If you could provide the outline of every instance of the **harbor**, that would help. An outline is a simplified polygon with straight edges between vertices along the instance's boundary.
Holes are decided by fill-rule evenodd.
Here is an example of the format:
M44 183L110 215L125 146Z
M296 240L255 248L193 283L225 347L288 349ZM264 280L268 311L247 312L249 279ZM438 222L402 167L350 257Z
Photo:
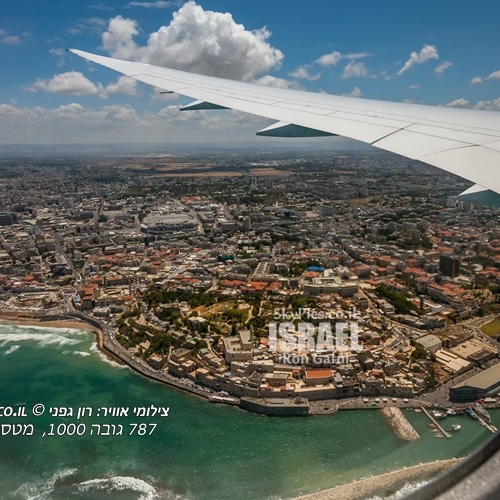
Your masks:
M422 406L421 409L431 421L434 426L447 438L449 439L452 437L450 433L445 430L438 422L430 412Z

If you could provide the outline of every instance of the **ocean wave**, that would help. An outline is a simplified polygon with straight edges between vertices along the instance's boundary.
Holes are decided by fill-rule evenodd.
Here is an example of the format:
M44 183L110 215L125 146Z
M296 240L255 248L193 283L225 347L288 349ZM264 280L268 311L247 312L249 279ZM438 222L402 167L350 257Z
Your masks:
M422 487L430 481L419 481L417 482L408 482L397 491L393 494L387 497L383 497L375 496L370 498L369 500L400 500L404 498L409 494L418 489Z
M128 367L115 361L114 361L100 351L98 347L96 342L93 342L89 350L95 352L97 352L102 361L116 368L123 369Z
M19 487L15 494L20 496L26 500L50 500L51 493L53 493L56 482L61 480L76 473L77 469L66 468L55 472L51 477L44 481L39 481L32 483L26 483Z
M90 354L89 352L79 351L65 350L61 353L64 355L78 355L83 357L90 356Z
M78 484L78 489L83 492L88 492L93 490L104 491L108 493L115 491L123 491L127 490L140 493L139 500L152 500L159 497L156 490L152 485L143 480L127 476L117 476L115 477L89 480Z
M58 327L44 326L42 322L40 325L22 325L4 324L0 323L0 330L1 334L6 333L41 332L55 333L75 335L88 335L90 331L89 330L72 328L60 328Z
M66 336L56 333L34 333L0 333L0 346L4 346L11 342L34 341L38 343L42 347L50 345L74 345L83 341L81 339L64 337Z
M22 346L19 345L12 345L7 351L3 353L4 356L7 355L11 354L17 350Z

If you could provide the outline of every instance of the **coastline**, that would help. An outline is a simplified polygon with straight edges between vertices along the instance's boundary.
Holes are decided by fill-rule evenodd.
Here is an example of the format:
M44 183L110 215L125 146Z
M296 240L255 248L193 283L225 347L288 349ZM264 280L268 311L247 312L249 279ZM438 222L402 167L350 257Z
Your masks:
M39 327L45 326L51 328L87 330L94 333L96 337L97 345L100 351L114 361L122 361L113 356L103 348L104 341L102 330L81 319L76 318L66 319L50 319L52 315L21 312L0 312L0 324L7 325L32 326Z
M393 494L408 484L413 484L432 479L460 462L463 458L454 458L415 465L354 481L294 498L293 500L336 500L340 497L344 500L358 500L379 497L384 498ZM0 313L0 324L57 328L71 328L95 332L99 350L109 358L129 366L134 372L145 377L190 394L207 400L207 394L199 394L190 387L185 387L176 381L167 379L156 373L152 373L139 364L123 358L119 354L114 352L116 347L105 338L110 332L105 332L81 319L74 317L70 319L49 319L53 316L33 313Z
M85 322L76 319L68 320L43 320L43 315L36 315L33 313L29 314L25 313L0 313L0 324L27 326L46 326L52 328L68 328L84 330L90 330L98 334L101 333L99 329Z
M458 464L463 458L453 458L446 460L438 460L434 462L424 463L385 473L375 476L358 480L331 488L313 493L297 497L293 500L336 500L340 498L344 500L360 500L375 497L380 497L385 498L395 493L407 484L412 484L433 479L446 470Z
M137 374L171 388L208 400L210 395L208 393L186 384L170 375L157 372L145 363L131 355L120 345L114 339L111 334L112 330L110 326L94 319L71 313L69 318L64 314L51 315L47 314L16 312L0 312L0 324L35 326L45 326L53 328L72 328L91 331L96 334L97 345L100 352L111 360L128 367Z

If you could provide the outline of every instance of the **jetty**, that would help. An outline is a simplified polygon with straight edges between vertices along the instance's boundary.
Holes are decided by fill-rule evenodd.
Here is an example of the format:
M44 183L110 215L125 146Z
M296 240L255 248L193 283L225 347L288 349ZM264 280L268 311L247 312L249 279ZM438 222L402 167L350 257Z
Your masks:
M497 432L497 428L484 420L479 412L478 412L473 408L471 408L471 409L477 417L477 421L492 433L496 433Z
M432 415L422 406L421 407L422 410L431 421L439 430L445 437L451 439L452 435L444 429Z
M419 440L420 436L411 424L406 418L398 407L386 407L381 410L385 418L386 418L398 437L406 441L414 441Z

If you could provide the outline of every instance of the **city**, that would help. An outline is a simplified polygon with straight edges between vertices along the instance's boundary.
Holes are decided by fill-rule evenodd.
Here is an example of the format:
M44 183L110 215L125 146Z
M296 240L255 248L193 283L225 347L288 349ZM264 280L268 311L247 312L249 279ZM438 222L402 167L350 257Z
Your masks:
M498 359L500 331L500 234L497 230L498 209L462 203L453 195L466 187L465 181L426 165L386 153L349 151L334 155L322 152L268 153L222 151L211 153L174 153L142 155L4 155L1 161L0 208L0 296L3 319L81 320L92 324L100 333L100 349L145 376L216 402L233 404L264 414L290 415L329 414L343 408L434 405L444 408L490 396L500 383ZM494 383L470 393L459 384L487 370ZM291 330L292 349L279 351ZM278 347L270 340L272 331L277 333ZM498 399L488 398L491 407L497 407Z

